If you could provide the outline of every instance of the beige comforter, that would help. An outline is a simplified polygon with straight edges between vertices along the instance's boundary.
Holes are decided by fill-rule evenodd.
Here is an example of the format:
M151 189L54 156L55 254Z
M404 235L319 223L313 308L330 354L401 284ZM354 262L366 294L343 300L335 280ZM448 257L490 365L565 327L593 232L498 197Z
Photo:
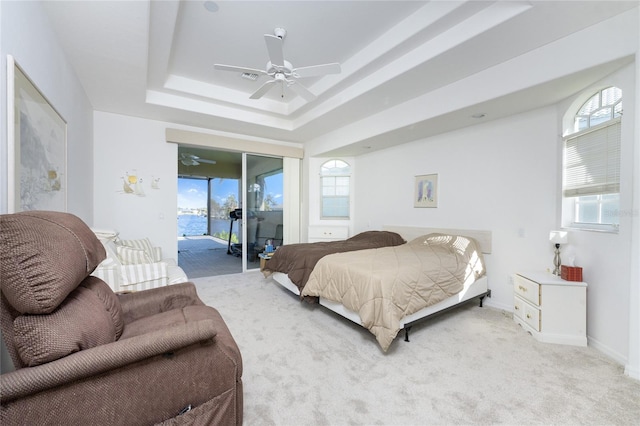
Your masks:
M340 303L350 310L359 314L362 324L373 333L384 351L388 349L400 329L400 320L405 316L412 314L425 307L432 305L458 293L467 285L484 275L485 271L482 254L475 240L466 237L438 234L430 234L418 238L404 245L328 255L318 261L301 294L311 296L318 296Z

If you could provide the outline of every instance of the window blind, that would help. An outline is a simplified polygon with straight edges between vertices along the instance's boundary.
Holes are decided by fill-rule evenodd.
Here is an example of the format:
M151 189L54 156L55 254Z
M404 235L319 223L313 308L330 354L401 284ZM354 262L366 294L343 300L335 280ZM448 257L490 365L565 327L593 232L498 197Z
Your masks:
M620 156L621 124L619 119L613 123L566 138L564 142L563 181L563 197L575 197L580 196L619 193L620 183Z

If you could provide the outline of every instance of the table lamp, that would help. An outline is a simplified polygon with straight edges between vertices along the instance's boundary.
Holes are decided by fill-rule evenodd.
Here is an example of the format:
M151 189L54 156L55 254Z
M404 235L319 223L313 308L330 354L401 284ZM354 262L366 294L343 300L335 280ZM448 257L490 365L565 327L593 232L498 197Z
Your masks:
M549 237L550 242L555 245L554 265L555 267L553 274L559 276L562 274L560 268L561 264L560 251L560 245L568 243L568 233L565 231L551 231Z

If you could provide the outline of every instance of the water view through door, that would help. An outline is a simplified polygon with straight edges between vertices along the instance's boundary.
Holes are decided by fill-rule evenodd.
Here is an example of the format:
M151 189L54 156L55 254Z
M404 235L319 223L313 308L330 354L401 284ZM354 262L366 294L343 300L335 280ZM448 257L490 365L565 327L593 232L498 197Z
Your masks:
M239 244L241 233L240 222L236 222L235 227L230 230L232 222L229 217L229 212L238 208L242 181L238 178L201 178L180 176L178 180L178 262L190 278L237 273L242 272L242 259L238 256L227 255L229 244Z

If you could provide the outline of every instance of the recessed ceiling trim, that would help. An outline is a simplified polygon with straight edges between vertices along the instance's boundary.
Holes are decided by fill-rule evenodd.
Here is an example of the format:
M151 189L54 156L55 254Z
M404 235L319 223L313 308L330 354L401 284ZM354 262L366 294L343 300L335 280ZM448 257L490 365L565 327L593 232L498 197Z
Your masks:
M593 43L597 43L600 33L589 33L593 39L581 34L576 34L557 41L540 49L522 55L398 105L318 137L309 143L307 151L311 156L342 148L338 145L347 145L370 140L377 140L378 136L452 114L458 111L466 111L460 116L469 120L470 108L481 109L491 115L492 119L518 112L515 107L507 108L503 106L493 111L486 105L496 100L508 99L518 93L535 93L541 98L547 99L548 104L559 100L578 90L580 84L584 85L586 81L595 81L633 61L634 47L623 43L615 49L608 50L610 61L605 64L593 64L595 59L580 53L579 49L588 50ZM576 57L585 58L585 63L576 64L571 61L558 62L553 59L561 56L567 51L578 52ZM528 109L544 106L539 99L525 104ZM566 93L562 93L557 86L556 81L563 81ZM528 73L520 73L520 79L509 78L523 69L527 69ZM542 68L536 65L542 63L555 63L554 67ZM627 37L620 28L616 27L620 34L613 34L621 39ZM566 84L567 79L576 81L577 88ZM542 87L553 88L547 93L543 95ZM533 96L517 97L525 105L522 99L533 98ZM581 76L581 83L577 83L577 75ZM313 151L319 147L321 152ZM393 129L388 125L393 122Z
M245 111L241 114L238 113L238 109L230 106L225 106L214 104L209 102L156 91L148 90L146 93L146 102L150 104L156 105L188 111L240 121L245 121L249 123L262 125L277 129L292 131L291 122L288 120L254 112Z
M212 134L171 128L167 128L165 132L167 142L195 146L214 148L259 154L265 154L273 156L280 156L300 159L304 157L304 148L291 144L280 144L244 139L234 138L217 134Z
M389 30L373 41L367 46L342 64L342 73L338 75L326 76L311 87L315 93L322 93L384 56L407 40L444 17L452 13L466 2L429 2Z
M289 114L289 106L285 103L268 99L252 100L247 98L246 93L224 87L174 75L169 75L164 85L165 89L187 94L201 98L205 98L215 102L231 102L237 105L271 114L277 114L285 116Z
M528 10L531 6L523 2L516 5L503 6L499 4L494 4L460 23L449 30L433 38L389 64L384 66L375 72L353 84L347 89L341 92L339 96L339 102L332 102L334 107L338 107L381 86L391 80L444 53L458 46L484 32ZM331 102L327 102L322 109L318 108L312 109L295 120L293 128L299 128L316 119L319 114L325 114L331 110Z
M149 34L147 70L147 89L161 89L169 66L172 49L172 43L179 13L180 2L176 1L151 1L149 5Z
M338 74L325 76L308 88L319 96L356 73L380 59L407 40L460 8L468 2L429 2L376 39L342 64L342 72ZM306 104L302 99L295 99L291 104L291 112L294 113ZM303 121L300 125L312 120L313 118ZM331 110L324 107L324 112ZM341 104L342 96L341 101L336 104Z
M377 60L417 33L446 18L454 28L437 37L438 43L429 41L390 64L381 68L330 99L326 99L322 102L317 101L299 117L294 118L295 113L307 103L300 99L287 103L267 99L253 100L244 98L242 92L174 75L167 76L164 85L164 89L208 99L212 103L225 103L238 105L245 109L236 111L232 118L243 121L255 122L255 115L248 110L261 111L267 114L278 114L293 119L287 127L294 130L310 123L327 113L399 76L435 56L458 45L476 34L494 26L527 9L526 5L522 3L506 8L508 12L504 14L489 14L489 18L485 17L482 25L476 25L475 31L468 32L472 18L458 22L469 13L464 7L469 2L429 2L400 23L371 43L357 55L345 62L342 74L326 76L310 86L312 91L320 95L359 70ZM203 104L185 99L182 103L191 105L190 110L208 114L207 110L218 111L219 107L204 108ZM452 33L463 34L460 38L452 37ZM488 9L500 7L493 4ZM265 124L269 125L272 120L267 119ZM158 99L155 95L147 99Z

